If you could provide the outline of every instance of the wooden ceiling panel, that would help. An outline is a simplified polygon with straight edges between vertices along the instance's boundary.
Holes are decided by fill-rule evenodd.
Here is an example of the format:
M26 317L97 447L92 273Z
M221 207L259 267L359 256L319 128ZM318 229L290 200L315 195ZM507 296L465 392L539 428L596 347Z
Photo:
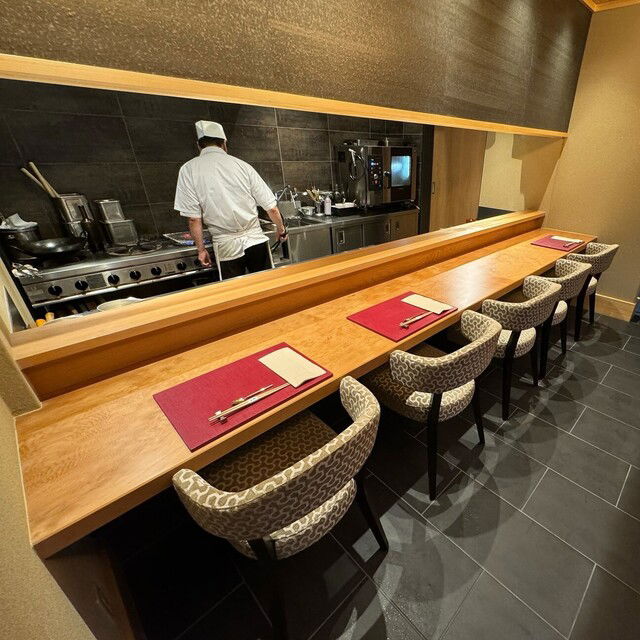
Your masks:
M625 7L637 4L640 4L640 0L580 0L594 12L612 9Z

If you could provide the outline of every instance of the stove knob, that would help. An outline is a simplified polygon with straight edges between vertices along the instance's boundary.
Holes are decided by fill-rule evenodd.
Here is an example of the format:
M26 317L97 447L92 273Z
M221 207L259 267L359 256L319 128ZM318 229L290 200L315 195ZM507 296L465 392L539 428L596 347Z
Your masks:
M161 267L155 266L151 268L151 274L155 276L158 276L162 273L162 269L160 268Z
M202 265L201 261L200 260L196 258L194 261L194 265L197 267L201 267Z
M186 263L184 262L178 262L176 265L177 269L180 271L184 271L187 267Z
M129 274L130 278L135 281L139 280L141 278L141 274L140 271L136 270L132 270Z
M116 285L119 283L120 279L118 275L114 274L110 274L107 278L107 281L112 285Z
M87 290L89 286L88 282L85 280L79 280L75 282L75 286L77 290L83 291Z
M62 292L62 288L60 286L56 285L52 285L48 287L48 292L53 296L60 296Z

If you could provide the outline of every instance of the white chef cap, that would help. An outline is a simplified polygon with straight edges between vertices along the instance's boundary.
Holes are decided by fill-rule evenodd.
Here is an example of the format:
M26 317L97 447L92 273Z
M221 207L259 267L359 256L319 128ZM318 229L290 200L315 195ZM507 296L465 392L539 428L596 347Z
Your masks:
M216 122L201 120L195 123L197 138L207 137L218 138L225 140L227 139L222 125Z

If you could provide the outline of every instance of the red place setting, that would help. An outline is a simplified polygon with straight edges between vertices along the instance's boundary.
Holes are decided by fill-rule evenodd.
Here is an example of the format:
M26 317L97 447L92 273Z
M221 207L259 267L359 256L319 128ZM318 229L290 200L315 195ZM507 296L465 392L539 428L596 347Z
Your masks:
M234 400L270 384L277 387L286 381L257 359L284 347L288 347L305 357L303 354L283 342L155 394L153 397L188 448L192 451L210 442L334 375L329 371L297 387L289 386L267 397L228 416L226 422L209 422L208 418L218 411L229 407Z
M348 319L393 341L397 342L410 335L457 311L456 306L439 314L431 313L422 319L402 329L400 322L410 317L425 313L423 309L401 301L416 292L410 291L348 316Z
M567 243L566 241L553 239L551 234L541 238L531 243L532 245L555 249L558 250L568 252L573 250L583 244L584 244L584 241L580 241L572 243Z

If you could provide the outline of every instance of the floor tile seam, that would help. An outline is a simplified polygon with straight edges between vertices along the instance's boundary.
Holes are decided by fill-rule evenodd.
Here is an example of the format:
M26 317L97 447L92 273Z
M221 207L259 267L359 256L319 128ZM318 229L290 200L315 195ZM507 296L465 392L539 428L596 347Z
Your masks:
M626 346L627 346L630 341L632 337L632 336L629 335L623 346L619 349L626 351ZM628 353L632 353L634 352L627 351ZM622 335L626 335L628 334L624 334Z
M588 407L586 406L587 405L583 406L582 410L576 419L568 432L568 433L572 433L575 427L586 411Z
M601 364L610 365L612 364L618 368L629 373L633 373L636 375L640 375L640 373L636 371L635 372L620 365L611 363L592 355L587 354L578 350L574 350L573 347L570 350L577 354L590 359L595 360ZM624 352L632 355L638 355L628 351ZM616 351L623 351L620 349L616 349Z
M566 371L568 371L573 375L583 380L587 380L604 387L615 391L619 393L634 399L636 397L631 394L616 388L616 387L606 384L602 381L597 381L582 374L573 370L562 367L562 365L558 364L554 364L549 371L549 374L555 368L560 368ZM622 368L618 367L622 371L626 373L633 373ZM545 388L550 390L554 390L554 387L550 386ZM615 365L610 365L610 368L605 377L613 367ZM561 390L557 392L562 393Z
M619 503L621 499L625 486L630 474L632 466L630 464L625 477L617 500L615 505L617 509L618 507L619 509Z
M597 566L596 562L594 564L581 599L573 621L569 632L568 637L570 638L572 634L581 610L594 574Z
M445 628L441 634L437 636L434 636L433 640L446 640L446 636L451 626L457 617L463 606L469 597L479 580L486 571L483 567L475 578L472 584L449 620Z
M527 504L547 474L549 470L549 467L545 467L543 474L541 476L533 489L522 505L521 509L524 510Z

